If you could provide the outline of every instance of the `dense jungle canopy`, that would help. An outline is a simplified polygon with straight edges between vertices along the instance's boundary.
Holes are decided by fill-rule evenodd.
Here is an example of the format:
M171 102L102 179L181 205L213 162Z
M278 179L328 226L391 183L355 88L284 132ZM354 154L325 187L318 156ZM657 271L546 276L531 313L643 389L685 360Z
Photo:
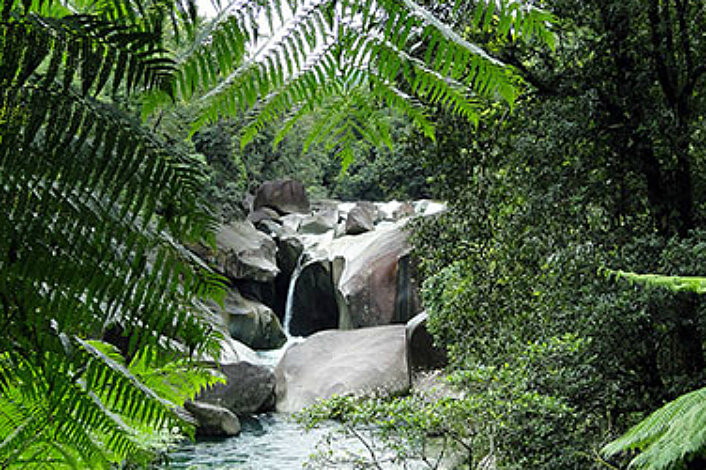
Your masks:
M310 412L310 421L334 417L354 427L375 424L387 439L381 442L401 456L429 437L446 439L464 458L459 468L539 469L702 468L706 461L706 379L704 357L706 266L706 2L679 0L414 1L410 0L249 0L215 3L217 16L205 19L191 0L0 0L0 468L112 468L150 465L169 443L194 432L194 421L180 406L203 386L219 380L202 360L217 353L223 332L213 328L207 300L222 300L225 280L184 246L198 242L212 245L217 223L244 217L240 200L263 180L298 177L316 197L345 199L434 198L449 201L447 213L415 224L414 241L431 333L449 357L448 375L463 397L429 402L414 396L377 399L347 398L325 403Z

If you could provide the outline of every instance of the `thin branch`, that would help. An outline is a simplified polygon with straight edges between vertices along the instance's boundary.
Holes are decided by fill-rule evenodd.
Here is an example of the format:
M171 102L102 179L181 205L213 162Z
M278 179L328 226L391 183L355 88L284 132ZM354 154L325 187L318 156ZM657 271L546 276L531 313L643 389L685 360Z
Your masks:
M372 447L363 436L350 425L346 423L344 425L347 430L362 443L369 453L371 457L373 465L378 469L383 470L379 463L375 451Z

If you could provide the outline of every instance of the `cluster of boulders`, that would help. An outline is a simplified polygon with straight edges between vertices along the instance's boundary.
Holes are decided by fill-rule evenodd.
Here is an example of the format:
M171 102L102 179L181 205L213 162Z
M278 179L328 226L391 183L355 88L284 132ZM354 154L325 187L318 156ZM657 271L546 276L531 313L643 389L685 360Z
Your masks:
M406 225L411 216L434 213L444 207L431 201L411 203L392 202L388 203L322 201L311 203L302 184L291 179L264 183L253 196L246 199L248 219L230 222L218 228L214 247L198 246L189 248L229 280L230 284L225 303L211 306L220 317L222 328L230 334L229 347L234 352L218 365L227 382L203 391L195 401L187 404L187 409L199 422L199 434L233 435L239 432L238 415L272 411L295 411L334 394L357 393L377 390L398 393L409 389L411 373L418 368L434 368L443 363L444 355L434 348L424 326L418 294L415 265L411 258ZM286 345L287 349L274 369L261 365L255 350L273 350ZM288 342L289 337L306 337L302 340Z

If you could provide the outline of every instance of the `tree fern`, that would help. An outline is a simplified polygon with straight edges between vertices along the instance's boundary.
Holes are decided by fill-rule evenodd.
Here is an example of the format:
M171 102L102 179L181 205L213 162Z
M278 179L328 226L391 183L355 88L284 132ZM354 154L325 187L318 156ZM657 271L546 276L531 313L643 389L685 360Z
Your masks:
M209 231L214 224L200 198L203 169L184 149L157 136L115 105L109 96L129 96L140 90L163 88L171 83L175 62L161 46L167 22L183 22L191 9L186 5L163 1L52 2L0 0L0 303L2 307L0 347L0 465L4 468L104 468L121 461L146 462L153 454L144 436L179 428L188 434L194 426L178 406L201 384L211 382L211 376L194 370L193 357L218 350L218 334L212 331L210 314L196 297L217 292L222 282L180 246L180 241L198 239ZM95 341L113 329L122 332L120 353ZM160 383L149 371L157 368L171 383ZM184 382L174 379L175 373L186 374Z
M641 451L630 463L630 468L653 470L658 470L678 468L706 449L706 387L683 395L659 409L636 425L620 437L603 448L603 453L609 456L631 450Z
M620 437L604 447L602 451L607 457L629 451L639 451L638 455L630 462L630 468L656 470L683 468L684 463L706 451L706 387L683 395L665 405L637 424ZM694 292L700 294L706 293L706 278L693 276L671 276L652 274L640 274L619 270L603 269L607 276L625 280L633 284L641 284L651 287L664 288L677 292Z
M194 126L194 130L209 120L215 120L220 116L248 112L252 121L242 140L244 146L267 124L287 120L286 129L305 114L330 109L323 101L347 97L348 111L361 119L341 119L336 133L329 129L326 137L337 134L337 147L348 148L345 136L354 135L382 145L379 134L362 132L355 127L382 107L388 106L400 109L429 136L433 136L433 127L425 117L424 104L440 104L475 123L479 117L479 100L501 98L512 105L517 95L518 77L507 67L478 46L468 41L436 16L412 0L340 1L267 0L235 2L221 13L181 58L170 90L158 92L164 100L169 96L202 101L206 111ZM553 35L549 28L551 15L524 2L457 2L454 12L466 16L469 5L473 5L475 16L469 27L481 31L492 30L507 40L532 39L553 46ZM359 90L351 94L351 77L358 77ZM321 119L328 121L336 116L322 114ZM342 94L342 83L349 84ZM265 26L259 18L268 18Z

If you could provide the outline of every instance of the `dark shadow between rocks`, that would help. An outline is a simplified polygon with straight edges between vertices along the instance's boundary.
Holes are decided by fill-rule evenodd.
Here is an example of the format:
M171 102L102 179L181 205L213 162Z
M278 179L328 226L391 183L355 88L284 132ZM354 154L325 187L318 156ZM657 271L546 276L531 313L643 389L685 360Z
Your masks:
M329 262L317 262L308 265L303 268L296 282L292 307L292 317L289 325L290 329L289 333L294 336L307 336L321 330L338 328L339 316L330 269Z

